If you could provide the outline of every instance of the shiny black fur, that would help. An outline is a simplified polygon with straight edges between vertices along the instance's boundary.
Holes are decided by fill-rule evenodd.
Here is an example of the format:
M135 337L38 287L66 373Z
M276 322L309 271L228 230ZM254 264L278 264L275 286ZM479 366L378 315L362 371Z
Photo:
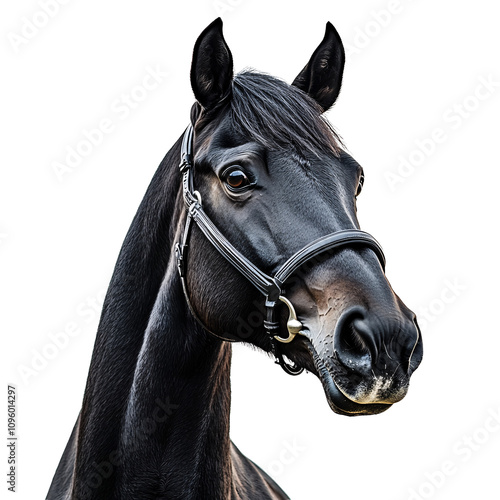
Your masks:
M191 316L182 292L173 248L180 239L185 217L179 169L180 139L164 157L145 195L121 249L103 307L81 412L55 475L47 499L164 499L195 500L288 498L272 479L238 451L229 438L231 345L208 334ZM235 246L257 265L270 274L291 254L320 235L357 226L355 200L362 169L342 148L339 139L320 114L334 103L340 89L345 55L336 30L328 23L325 38L292 86L269 76L247 71L233 79L231 54L222 36L222 22L216 19L200 36L194 48L191 82L197 102L190 113L195 130L196 188L200 191L206 212ZM284 347L286 355L321 378L331 409L342 414L379 413L400 398L421 358L421 345L413 315L393 292L371 250L348 248L311 263L298 273L288 291L311 337L302 336ZM225 261L194 226L189 244L187 281L190 297L198 316L213 332L229 333L268 352L270 346L260 320L248 329L249 318L259 316L263 301L259 293ZM354 392L374 382L363 369L369 360L374 374L380 372L380 362L387 364L376 345L384 346L399 362L387 383L393 384L377 401L358 404ZM220 175L224 165L237 163L255 179L255 187L246 195L229 194ZM355 368L347 371L331 341L334 333L351 353ZM316 328L323 299L340 305L334 308L326 330ZM350 309L357 311L344 331L338 331ZM334 380L339 382L351 398L341 394ZM364 329L352 334L351 321Z

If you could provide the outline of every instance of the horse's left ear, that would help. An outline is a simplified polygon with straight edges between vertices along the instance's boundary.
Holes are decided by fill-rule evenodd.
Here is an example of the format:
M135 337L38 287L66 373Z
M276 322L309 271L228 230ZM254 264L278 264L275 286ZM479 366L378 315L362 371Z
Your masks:
M232 55L224 39L222 32L222 20L219 18L213 22L201 33L196 42L194 49L191 70L191 85L196 98L203 108L208 109L212 108L228 94L233 76L233 64Z
M326 30L324 38L311 57L308 63L296 78L292 84L305 92L317 102L324 111L328 110L333 104L337 98L340 91L345 60L345 51L340 36L332 24L329 21L326 26Z

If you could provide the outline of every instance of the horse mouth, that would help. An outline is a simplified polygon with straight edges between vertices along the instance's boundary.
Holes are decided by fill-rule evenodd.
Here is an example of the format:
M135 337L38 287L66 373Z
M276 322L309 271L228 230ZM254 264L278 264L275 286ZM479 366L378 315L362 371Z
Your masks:
M349 398L339 387L336 383L334 377L330 372L325 364L317 353L314 347L310 341L306 341L305 343L313 359L315 369L316 369L318 378L321 380L329 406L336 413L347 416L372 415L382 413L391 407L393 403L358 403Z

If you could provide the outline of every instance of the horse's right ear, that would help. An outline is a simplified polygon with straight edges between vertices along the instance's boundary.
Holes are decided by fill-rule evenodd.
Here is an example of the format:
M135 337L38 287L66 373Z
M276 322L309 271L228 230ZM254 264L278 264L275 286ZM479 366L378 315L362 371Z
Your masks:
M194 49L190 76L192 89L197 100L203 108L207 110L213 107L223 99L229 93L233 74L233 64L232 55L224 39L222 32L222 22L221 18L217 18L201 33L196 42Z

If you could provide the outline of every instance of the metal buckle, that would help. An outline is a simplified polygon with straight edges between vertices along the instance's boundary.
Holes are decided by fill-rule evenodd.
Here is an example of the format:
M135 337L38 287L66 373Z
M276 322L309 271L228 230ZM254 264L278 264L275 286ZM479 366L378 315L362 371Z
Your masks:
M182 153L181 160L179 167L181 173L185 173L192 165L192 159L190 154L188 153Z
M176 243L175 248L175 253L177 261L177 266L179 274L181 278L184 277L184 256L183 247L181 247L180 243Z
M191 195L192 200L188 207L188 211L191 217L193 216L195 211L202 207L202 203L201 194L197 191L192 192L194 193L190 193Z

